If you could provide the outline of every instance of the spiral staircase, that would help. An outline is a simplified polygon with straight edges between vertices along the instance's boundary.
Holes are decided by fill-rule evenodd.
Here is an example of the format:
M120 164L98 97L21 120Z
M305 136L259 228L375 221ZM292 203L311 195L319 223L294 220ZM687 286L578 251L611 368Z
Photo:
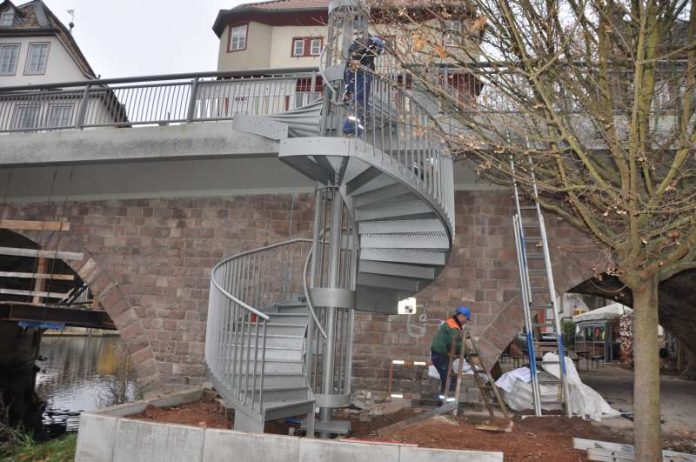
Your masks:
M359 107L348 107L340 101L345 53L322 56L325 91L323 99L312 106L321 108L316 131L294 130L302 135L279 140L279 158L316 182L314 227L312 239L295 239L238 254L219 263L212 271L205 354L211 380L228 405L235 409L235 430L263 432L265 421L300 415L309 435L347 433L347 424L332 420L331 409L349 406L354 311L395 314L399 300L412 296L434 280L447 262L454 235L453 163L437 134L437 121L397 80L360 69L371 81L370 99ZM329 41L340 42L342 37L365 25L354 2L343 1L336 8L330 7ZM357 124L351 135L344 135L344 120ZM292 125L292 116L275 117ZM319 420L315 420L315 410L319 407Z

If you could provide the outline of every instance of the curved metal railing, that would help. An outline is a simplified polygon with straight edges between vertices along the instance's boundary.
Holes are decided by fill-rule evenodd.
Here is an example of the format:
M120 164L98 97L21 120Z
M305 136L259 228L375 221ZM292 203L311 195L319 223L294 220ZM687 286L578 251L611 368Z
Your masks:
M306 298L308 309L315 325L322 335L323 338L328 338L325 330L318 318L315 308L312 302L311 296L307 282L307 278L305 277L303 286L305 298ZM314 254L314 246L315 245L311 246L306 258L305 263L303 274L308 275L310 266L310 262Z
M205 358L212 378L223 397L256 413L262 412L264 403L263 397L264 365L266 350L267 327L272 315L264 310L304 291L304 262L312 243L310 239L297 238L240 253L221 261L212 269L206 337Z
M454 231L453 159L447 152L441 135L442 129L434 116L415 96L409 80L403 75L394 78L380 75L361 65L345 75L348 84L343 86L344 95L342 103L330 105L325 134L329 136L349 137L362 140L372 161L383 167L386 172L397 176L408 186L425 197L446 216L452 235Z

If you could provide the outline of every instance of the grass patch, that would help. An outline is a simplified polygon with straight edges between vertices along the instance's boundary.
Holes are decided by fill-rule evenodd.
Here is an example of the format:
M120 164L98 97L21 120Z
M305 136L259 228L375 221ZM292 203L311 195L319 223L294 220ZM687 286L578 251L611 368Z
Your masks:
M73 433L52 440L41 443L37 443L28 437L24 437L21 441L17 441L8 454L0 454L0 460L10 462L72 462L75 458L75 454L77 434Z

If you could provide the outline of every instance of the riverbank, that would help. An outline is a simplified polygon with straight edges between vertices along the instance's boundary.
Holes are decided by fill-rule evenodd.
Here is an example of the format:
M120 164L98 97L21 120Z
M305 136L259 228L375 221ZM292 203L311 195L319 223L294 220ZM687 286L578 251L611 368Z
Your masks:
M27 462L72 462L75 458L77 435L73 433L56 439L40 443L36 442L28 436L18 435L10 442L5 443L0 446L0 460L10 462L18 461Z

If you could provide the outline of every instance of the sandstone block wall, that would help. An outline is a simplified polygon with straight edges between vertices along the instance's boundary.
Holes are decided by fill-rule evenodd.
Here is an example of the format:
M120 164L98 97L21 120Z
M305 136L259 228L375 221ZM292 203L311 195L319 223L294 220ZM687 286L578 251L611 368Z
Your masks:
M68 219L73 229L65 233L32 232L24 234L45 248L85 252L84 261L70 263L93 291L116 324L134 360L140 382L146 387L164 383L197 383L205 380L204 339L210 269L221 259L241 251L299 236L310 236L313 216L311 195L258 195L220 198L148 199L9 205L4 216L20 219ZM355 338L354 388L386 389L390 359L423 359L428 357L430 341L439 323L458 305L469 302L474 312L472 322L488 361L492 362L519 330L522 322L515 251L511 226L512 198L508 192L458 192L456 196L457 224L456 242L448 265L434 283L417 295L420 311L414 316L357 315ZM549 224L558 290L563 291L587 279L598 257L595 247L579 233L551 218ZM423 381L411 371L397 374L397 390L417 392Z

